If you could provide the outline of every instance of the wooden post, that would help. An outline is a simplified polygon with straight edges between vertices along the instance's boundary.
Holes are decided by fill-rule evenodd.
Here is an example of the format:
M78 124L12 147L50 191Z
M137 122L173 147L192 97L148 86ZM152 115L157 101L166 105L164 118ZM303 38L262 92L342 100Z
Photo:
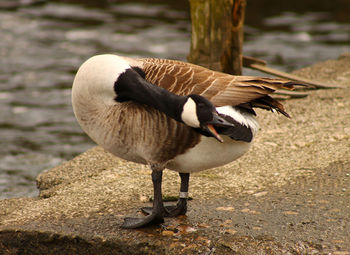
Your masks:
M244 15L245 11L246 0L190 0L192 27L192 36L190 53L188 57L189 62L201 65L211 69L237 75L242 74L242 56L243 34Z

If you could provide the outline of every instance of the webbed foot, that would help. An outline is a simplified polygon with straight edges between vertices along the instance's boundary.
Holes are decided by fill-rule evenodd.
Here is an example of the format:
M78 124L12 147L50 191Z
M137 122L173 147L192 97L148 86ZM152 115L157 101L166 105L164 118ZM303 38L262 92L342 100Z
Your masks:
M145 217L139 218L128 217L124 218L124 222L121 227L127 229L139 228L144 227L150 225L154 225L164 223L164 217L159 215L155 213L151 213L151 214Z
M175 205L165 206L165 212L164 217L175 217L181 215L185 215L187 211L187 199L181 198L180 198L177 204L178 205ZM147 215L151 215L152 213L152 207L143 207L142 209L141 207L141 211Z

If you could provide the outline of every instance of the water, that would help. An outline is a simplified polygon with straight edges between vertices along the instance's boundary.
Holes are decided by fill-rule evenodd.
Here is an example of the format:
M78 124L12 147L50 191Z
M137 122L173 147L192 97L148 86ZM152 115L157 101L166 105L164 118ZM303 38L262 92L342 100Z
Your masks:
M145 4L140 1L117 1L49 1L0 1L0 198L37 195L34 178L42 171L57 165L94 146L90 139L84 135L75 120L70 104L70 90L75 71L84 60L96 53L115 52L129 56L143 56L172 58L185 60L190 47L190 23L187 0L169 1L154 1L150 4ZM246 55L264 58L271 66L288 71L319 61L337 57L341 52L350 51L350 17L340 14L350 12L350 7L339 6L337 10L325 11L320 4L313 12L302 10L295 10L290 7L276 6L263 16L259 11L260 5L255 6L253 0L247 11L246 31L244 49Z

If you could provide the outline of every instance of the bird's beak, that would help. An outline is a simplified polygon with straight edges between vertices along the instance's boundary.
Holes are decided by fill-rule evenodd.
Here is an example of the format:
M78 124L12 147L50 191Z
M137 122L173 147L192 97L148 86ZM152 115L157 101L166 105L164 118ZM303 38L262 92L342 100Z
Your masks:
M214 126L223 127L233 127L235 126L231 123L227 121L216 113L214 113L213 118L212 120L207 123L203 127L204 130L208 132L215 138L220 142L222 143L224 142L223 140L217 132Z
M215 138L220 142L222 143L224 142L223 140L217 132L212 124L208 124L204 126L203 125L203 130L204 130L208 132Z

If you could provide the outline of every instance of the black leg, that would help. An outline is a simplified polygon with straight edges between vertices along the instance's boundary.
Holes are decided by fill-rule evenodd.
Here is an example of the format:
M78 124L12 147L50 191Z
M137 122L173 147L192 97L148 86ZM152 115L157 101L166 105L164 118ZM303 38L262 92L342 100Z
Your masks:
M150 215L147 216L142 218L132 218L128 217L124 219L124 224L123 222L122 228L138 228L143 227L147 225L154 224L159 224L164 222L164 216L166 213L166 211L163 204L162 197L162 187L161 189L162 181L162 174L163 169L160 170L157 166L151 166L152 170L152 179L154 190L154 196L153 207Z
M179 199L177 203L177 205L172 208L168 207L166 208L168 212L166 216L170 217L174 217L180 215L185 215L187 211L188 190L189 188L189 178L190 174L188 173L179 173L181 179L181 183L180 190Z
M188 173L179 173L181 180L180 192L179 199L176 205L174 206L165 206L165 208L166 212L164 216L167 217L175 217L181 215L185 215L187 211L188 187L189 189L189 178L190 174ZM152 208L148 207L141 208L141 210L147 214L152 214Z

